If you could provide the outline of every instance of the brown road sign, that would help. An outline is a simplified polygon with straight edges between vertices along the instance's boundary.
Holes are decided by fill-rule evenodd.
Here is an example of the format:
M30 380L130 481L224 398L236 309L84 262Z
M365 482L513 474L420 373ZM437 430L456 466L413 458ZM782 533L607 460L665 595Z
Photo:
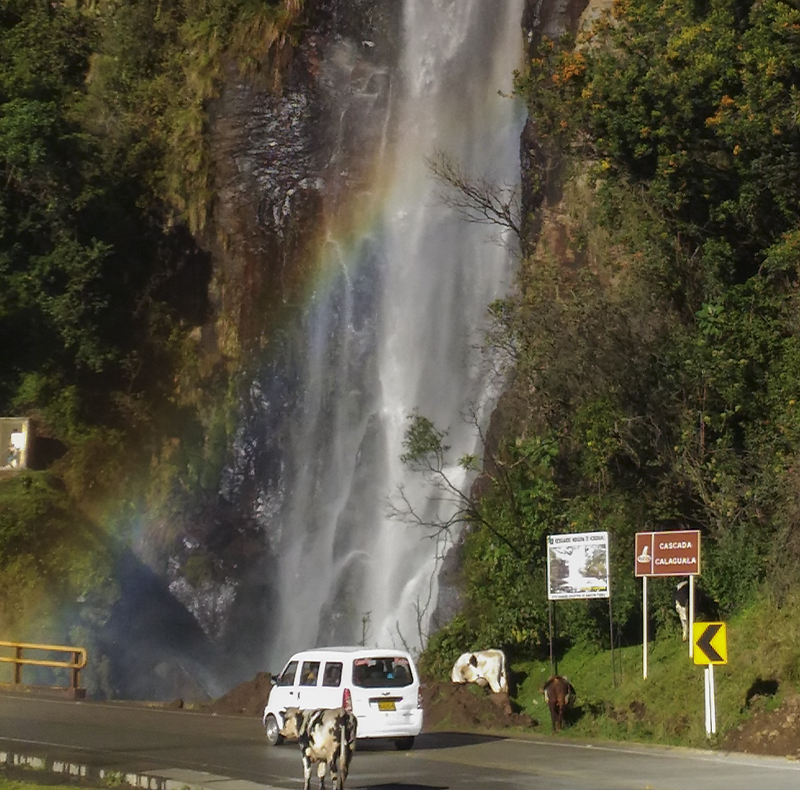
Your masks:
M681 530L677 531L649 532L637 533L635 537L635 576L674 576L700 575L700 532L695 530Z
M695 664L707 665L711 664L718 665L727 664L727 636L725 623L719 622L695 622L693 626L693 631L692 635L694 644L693 658Z

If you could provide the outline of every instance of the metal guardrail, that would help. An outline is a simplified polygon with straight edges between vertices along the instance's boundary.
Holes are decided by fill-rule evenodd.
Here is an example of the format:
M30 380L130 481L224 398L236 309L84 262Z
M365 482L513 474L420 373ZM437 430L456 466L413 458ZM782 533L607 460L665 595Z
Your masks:
M22 670L25 665L65 668L70 670L70 690L77 693L81 691L79 687L80 672L87 664L87 651L81 647L40 644L0 640L0 648L11 648L15 654L11 656L0 656L0 662L14 664L13 683L15 687L22 687ZM71 660L56 660L45 658L38 659L25 657L23 651L38 651L64 653L71 654Z

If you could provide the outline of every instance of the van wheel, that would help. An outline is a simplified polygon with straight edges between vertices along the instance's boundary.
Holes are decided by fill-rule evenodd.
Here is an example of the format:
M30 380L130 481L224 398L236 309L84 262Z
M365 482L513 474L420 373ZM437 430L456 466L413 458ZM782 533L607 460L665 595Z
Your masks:
M413 735L408 737L403 737L394 739L395 749L402 751L409 750L413 747L414 739Z
M266 719L264 724L265 728L267 741L270 746L277 746L283 743L284 739L280 732L280 728L276 719L272 714L269 714Z

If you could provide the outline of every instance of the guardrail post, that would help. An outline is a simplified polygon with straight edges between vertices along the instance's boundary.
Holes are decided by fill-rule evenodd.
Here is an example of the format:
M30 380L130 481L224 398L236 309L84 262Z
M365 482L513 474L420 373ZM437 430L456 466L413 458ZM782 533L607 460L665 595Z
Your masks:
M23 663L22 662L22 646L18 645L15 649L14 676L14 684L21 684L21 676Z
M73 660L74 662L72 670L72 688L76 691L79 687L79 678L82 655L80 651L75 651L73 654Z

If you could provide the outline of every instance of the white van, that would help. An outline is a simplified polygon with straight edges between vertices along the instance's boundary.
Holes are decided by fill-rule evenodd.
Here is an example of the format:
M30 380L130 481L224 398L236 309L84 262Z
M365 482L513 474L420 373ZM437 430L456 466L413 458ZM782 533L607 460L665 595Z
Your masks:
M399 750L411 749L415 736L422 731L423 719L419 676L411 656L406 652L393 649L354 647L328 647L303 651L292 656L278 677L273 679L273 684L262 718L269 744L276 745L283 741L280 731L285 710L290 707L305 709L347 707L353 710L358 722L358 738L391 738Z

